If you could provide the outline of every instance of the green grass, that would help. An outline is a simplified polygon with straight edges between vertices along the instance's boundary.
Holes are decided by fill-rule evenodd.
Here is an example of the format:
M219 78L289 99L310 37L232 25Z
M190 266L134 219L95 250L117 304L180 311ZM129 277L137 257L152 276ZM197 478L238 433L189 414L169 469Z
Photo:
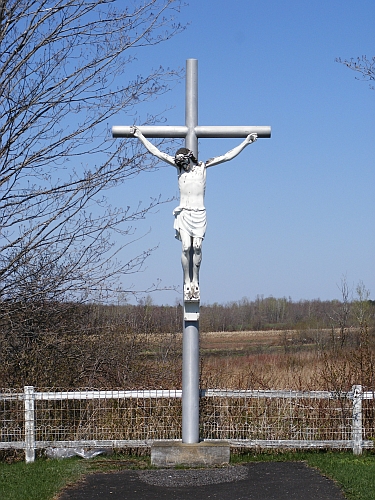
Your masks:
M0 498L3 500L51 500L59 490L69 483L78 480L83 473L85 468L82 462L75 458L66 460L44 460L40 459L32 463L19 462L12 464L0 463Z
M350 452L341 452L317 451L315 452L292 452L255 454L251 452L233 456L232 463L237 463L253 461L305 461L308 465L317 469L326 476L334 480L341 488L348 500L375 500L375 455L369 452L365 453L361 456L355 456Z
M149 457L137 457L119 454L108 457L99 457L95 459L86 461L78 458L55 460L38 459L32 465L21 462L10 464L0 463L0 500L52 500L63 487L77 481L86 473L117 471L127 469L143 469L151 467ZM310 466L318 469L326 476L335 480L342 489L347 499L352 500L375 500L375 454L368 452L361 456L355 456L350 452L326 452L322 451L310 452L255 453L250 451L237 455L232 455L231 463L236 464L252 461L304 461Z
M18 462L12 464L0 463L0 500L52 500L60 490L69 484L76 482L84 475L89 473L115 471L127 469L142 469L150 467L150 461L148 457L132 457L128 455L114 455L107 458L100 457L90 460L83 460L79 458L74 458L59 460L38 459L33 463Z

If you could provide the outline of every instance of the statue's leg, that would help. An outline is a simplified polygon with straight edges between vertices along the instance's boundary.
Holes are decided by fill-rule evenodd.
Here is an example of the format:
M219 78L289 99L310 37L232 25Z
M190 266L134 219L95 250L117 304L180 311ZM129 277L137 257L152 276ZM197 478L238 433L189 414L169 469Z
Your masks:
M190 251L192 244L192 239L190 235L184 231L180 229L180 236L182 244L182 252L181 261L183 270L184 280L184 288L188 286L190 291L190 271L189 273L190 265Z
M199 272L202 259L202 243L203 239L198 237L193 239L193 268L192 285L193 293L196 298L199 298Z

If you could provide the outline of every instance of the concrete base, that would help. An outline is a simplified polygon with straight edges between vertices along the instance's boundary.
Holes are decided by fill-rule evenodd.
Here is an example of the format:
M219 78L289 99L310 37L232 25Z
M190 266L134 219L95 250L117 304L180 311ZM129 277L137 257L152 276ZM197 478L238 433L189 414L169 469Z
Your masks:
M202 442L194 444L188 444L180 442L170 441L161 441L153 443L151 447L151 464L158 467L173 467L179 465L196 467L201 466L208 466L225 464L229 464L230 454L230 444L224 441L216 442Z

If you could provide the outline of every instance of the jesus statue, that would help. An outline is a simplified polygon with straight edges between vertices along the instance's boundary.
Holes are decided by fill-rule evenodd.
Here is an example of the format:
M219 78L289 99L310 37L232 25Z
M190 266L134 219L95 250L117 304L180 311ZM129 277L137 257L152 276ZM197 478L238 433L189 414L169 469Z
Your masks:
M182 255L181 259L184 277L184 301L196 301L200 300L199 273L202 257L202 242L205 236L206 228L206 212L204 204L204 199L206 183L206 168L234 159L244 148L257 140L257 133L250 133L243 142L225 154L208 160L206 162L198 161L191 150L184 148L178 149L174 157L161 151L143 136L140 130L135 126L131 128L133 135L139 139L151 154L163 161L175 167L177 171L180 196L180 202L178 207L174 209L173 214L175 216L174 227L176 231L176 238L182 242Z

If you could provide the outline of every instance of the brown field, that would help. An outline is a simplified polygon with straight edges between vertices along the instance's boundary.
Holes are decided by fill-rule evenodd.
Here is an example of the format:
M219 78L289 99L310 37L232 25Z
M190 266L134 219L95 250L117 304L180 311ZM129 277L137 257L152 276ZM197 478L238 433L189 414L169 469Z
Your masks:
M268 348L270 349L280 347L283 342L285 336L285 332L278 330L271 330L269 331L250 331L228 332L213 332L201 334L201 349L203 353L209 353L213 354L218 353L227 353L229 352L241 354L247 351L252 351L264 348ZM288 337L293 333L288 332Z
M240 354L249 351L258 351L262 349L275 350L280 349L287 350L293 347L300 350L303 345L308 349L316 347L330 336L332 331L331 329L322 329L316 330L311 329L307 330L273 330L251 331L219 332L201 333L201 349L212 354L216 352L231 352ZM335 329L335 338L339 338L340 333L339 329ZM357 329L349 329L353 334Z
M353 340L359 331L353 329L350 333L354 336L349 343L346 339L345 346L341 346L339 330L280 330L201 333L200 345L201 365L201 388L313 390L350 390L353 384L362 384L366 386L375 386L371 377L374 372L372 360L374 349L364 344L359 349ZM170 334L168 343L165 335L153 335L146 354L151 365L155 364L155 354L163 342L167 350L173 348L175 355L174 360L164 372L165 377L169 374L169 385L173 379L177 387L180 382L182 334ZM332 333L337 344L332 348Z
M292 330L284 331L278 330L205 333L201 335L201 372L202 386L212 387L267 389L316 390L349 390L354 383L373 387L375 383L374 370L374 351L370 337L361 343L358 329L347 332L348 338L342 346L339 329L334 331L334 338L337 344L332 347L332 330Z
M300 332L294 331L268 330L270 331L263 331L219 332L205 333L201 335L202 377L202 384L207 387L245 388L260 389L286 389L303 390L324 389L324 383L320 376L323 366L322 357L314 343Z

